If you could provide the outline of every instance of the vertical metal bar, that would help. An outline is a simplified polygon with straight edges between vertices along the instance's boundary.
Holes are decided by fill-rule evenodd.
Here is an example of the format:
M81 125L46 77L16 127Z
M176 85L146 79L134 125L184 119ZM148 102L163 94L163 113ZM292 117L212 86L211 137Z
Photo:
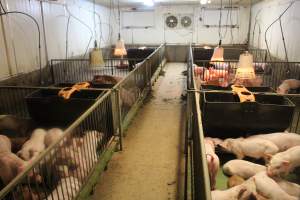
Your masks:
M116 99L115 97L116 101L116 107L118 115L118 119L119 131L119 139L120 141L119 144L120 142L119 147L121 152L123 149L123 133L122 126L121 111L120 96L120 91L121 90L117 89L115 91Z

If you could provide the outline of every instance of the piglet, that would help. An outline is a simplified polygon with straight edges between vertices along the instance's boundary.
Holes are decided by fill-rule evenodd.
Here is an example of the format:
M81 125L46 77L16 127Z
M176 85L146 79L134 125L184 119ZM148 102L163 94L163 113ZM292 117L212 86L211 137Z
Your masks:
M77 178L70 176L71 177L62 178L58 183L58 184L51 194L47 197L47 200L59 200L63 199L68 200L72 200L76 193L79 191L81 184Z
M206 137L204 141L206 154L208 168L209 172L211 189L214 190L215 188L216 180L216 176L218 172L220 164L219 158L218 157L215 153L215 145L213 140L207 138Z
M235 175L234 175L230 177L227 182L227 187L230 188L240 185L245 182L245 178L244 180L242 177Z
M63 135L63 131L61 129L57 128L53 128L49 130L48 129L46 136L45 134L44 142L46 147L47 147L54 143Z
M2 180L2 181L5 185L7 184L20 173L25 169L28 163L17 156L11 152L11 143L8 137L4 136L5 135L0 135L0 176ZM41 178L40 176L35 175L36 181L40 182ZM29 174L30 177L33 177L33 174Z
M1 131L8 130L15 132L15 133L24 137L26 136L28 131L32 130L33 126L34 126L34 122L31 120L19 118L15 116L11 115L0 115L0 129Z
M273 156L272 157L269 164L267 168L267 172L269 176L277 176L290 174L288 173L292 171L297 167L300 166L300 146L295 146L283 152L277 154Z
M279 149L278 148L275 144L267 140L266 140L259 138L238 138L236 139L226 139L220 146L226 150L227 151L232 153L236 155L238 159L242 159L246 156L258 159L263 157L267 162L269 159L269 155L273 155L277 153Z
M277 93L280 94L286 94L290 91L288 90L295 89L296 89L300 87L300 80L292 79L287 79L286 81L285 79L277 89Z
M45 145L44 140L47 133L44 129L35 129L32 134L29 140L25 142L21 149L17 154L19 157L27 161L34 158L35 157L45 149Z
M290 195L283 190L281 188L273 179L267 176L266 172L260 172L250 179L253 179L255 183L257 192L263 196L270 199L275 200L296 200L299 198Z
M292 147L300 145L300 135L295 133L281 132L276 132L278 133L262 134L256 135L249 137L252 138L259 138L267 140L274 143L279 149L279 152L284 151Z
M277 177L272 177L280 187L283 190L287 193L292 196L299 197L300 199L300 185L285 180Z
M222 190L215 190L211 192L212 200L248 200L253 194L256 195L256 189L255 182L252 180L248 180L246 181L240 185L236 186L226 190L220 191Z
M236 175L241 177L245 179L247 179L262 171L266 171L266 167L262 165L256 164L248 161L235 159L236 160L231 160L226 163L223 165L223 169L224 173L231 176Z

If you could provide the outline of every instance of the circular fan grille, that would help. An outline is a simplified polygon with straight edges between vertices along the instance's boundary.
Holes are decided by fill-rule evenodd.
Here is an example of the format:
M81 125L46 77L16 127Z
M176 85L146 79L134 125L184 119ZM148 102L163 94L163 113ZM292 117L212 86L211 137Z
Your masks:
M186 28L191 26L192 22L191 18L189 16L185 16L181 18L181 25Z
M178 22L178 21L177 17L176 17L172 15L170 16L168 16L165 21L166 25L170 28L175 28L177 26Z

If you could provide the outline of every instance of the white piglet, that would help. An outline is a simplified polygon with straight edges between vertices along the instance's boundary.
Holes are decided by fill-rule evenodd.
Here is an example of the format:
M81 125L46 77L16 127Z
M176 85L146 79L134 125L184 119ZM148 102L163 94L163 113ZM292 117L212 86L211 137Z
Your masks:
M49 130L48 130L44 140L44 142L46 146L47 147L54 143L63 135L63 131L61 129L57 128L53 128Z
M267 140L272 142L279 148L279 152L284 151L292 147L300 145L300 135L295 133L281 132L276 132L278 133L262 134L256 135L249 137L252 138L259 138Z
M34 158L35 157L45 149L45 145L44 140L47 133L44 129L41 129L39 128L34 130L29 140L25 142L21 149L17 154L19 157L27 161Z
M295 146L283 152L277 154L273 156L272 157L269 164L267 168L267 172L269 176L277 176L290 174L288 173L292 171L297 167L300 166L300 146Z
M210 138L205 138L204 142L205 146L206 155L208 168L209 172L211 189L214 190L215 188L216 180L216 176L219 169L220 163L218 156L215 153L215 145L213 141L214 140L208 139Z
M228 161L228 162L223 165L223 169L224 173L230 176L236 175L241 177L245 179L247 179L262 171L266 171L266 167L262 165L256 164L248 161L235 159L235 160Z
M256 187L257 192L263 196L270 199L275 200L296 200L299 198L290 195L283 190L273 179L267 176L266 172L261 172L257 174L252 178L250 179L254 179Z
M261 158L265 158L263 159L268 160L269 156L277 153L279 149L278 148L275 144L267 140L259 138L239 138L235 139L226 139L220 146L225 149L225 150L234 154L235 154L238 159L242 159L246 156L258 159Z
M80 187L81 184L77 178L71 176L71 177L64 178L60 179L60 180L57 186L53 191L47 198L47 200L58 200L62 199L69 200L73 199L73 196L79 191Z
M273 180L277 181L276 182L280 187L282 189L287 193L292 196L299 197L300 199L300 185L299 185L295 183L290 182L280 178L274 178L273 176Z
M248 200L252 195L256 195L256 189L255 182L252 180L248 180L246 181L240 185L236 186L226 190L215 190L211 192L212 200Z
M288 90L295 89L296 89L300 87L300 80L292 79L287 79L286 81L285 79L277 89L277 93L280 94L286 94L290 91Z

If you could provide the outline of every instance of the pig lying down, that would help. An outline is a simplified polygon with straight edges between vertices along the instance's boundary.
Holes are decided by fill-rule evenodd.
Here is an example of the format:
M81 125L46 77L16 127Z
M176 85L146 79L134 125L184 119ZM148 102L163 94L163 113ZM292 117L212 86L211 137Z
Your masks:
M63 178L60 180L57 186L53 191L47 198L47 200L59 200L63 199L68 200L72 200L74 195L77 193L80 188L80 184L81 185L78 179L74 177L70 176L72 177Z
M227 139L222 143L220 145L224 150L232 153L235 154L238 159L242 159L246 156L258 159L263 157L267 162L269 158L269 155L273 155L277 153L279 149L278 148L275 144L267 140L259 138L238 138L236 139Z
M277 154L273 156L272 157L269 164L267 168L267 172L269 176L278 176L290 174L288 173L294 170L294 168L295 168L300 166L300 146L295 146L283 152Z
M5 135L0 135L0 176L2 181L5 185L9 183L14 178L25 169L28 163L17 156L13 153L11 151L11 143L8 137L4 136ZM35 177L31 174L29 174L30 178L35 178L38 183L39 181L40 183L41 177L37 175Z
M227 186L228 188L232 188L232 187L240 185L244 182L245 182L245 179L237 175L234 175L230 177L227 182Z
M279 149L279 152L284 151L292 147L300 145L300 135L295 133L281 132L277 132L279 133L261 134L252 136L249 138L259 138L267 140L274 143Z
M292 196L299 197L300 200L300 185L278 178L274 177L271 178L276 181L276 182L280 187L283 190L287 193Z
M214 141L210 138L205 138L204 140L206 155L207 163L209 172L211 189L215 189L216 180L216 176L218 172L220 164L219 158L218 157L215 153L215 145Z
M286 81L285 79L277 89L277 93L280 94L286 94L292 89L298 89L300 86L300 80L292 79L287 79Z
M226 190L215 190L211 192L212 200L247 200L254 194L256 194L256 188L255 183L252 179L246 181L240 185L236 186Z
M0 131L9 130L21 135L22 136L24 137L32 129L34 125L34 122L31 120L19 118L15 116L11 115L0 115Z
M276 200L299 200L299 198L297 197L292 196L287 193L271 178L265 173L267 172L260 172L252 178L255 182L257 192L263 196L269 199Z
M231 160L224 164L223 169L224 173L231 176L236 175L241 177L245 179L247 179L262 171L266 171L266 167L262 165L257 164L247 161L243 160L239 160L235 159L237 160Z
M27 161L34 158L45 149L45 145L44 140L47 133L44 129L35 129L32 134L29 140L25 142L21 149L17 154L19 157Z

